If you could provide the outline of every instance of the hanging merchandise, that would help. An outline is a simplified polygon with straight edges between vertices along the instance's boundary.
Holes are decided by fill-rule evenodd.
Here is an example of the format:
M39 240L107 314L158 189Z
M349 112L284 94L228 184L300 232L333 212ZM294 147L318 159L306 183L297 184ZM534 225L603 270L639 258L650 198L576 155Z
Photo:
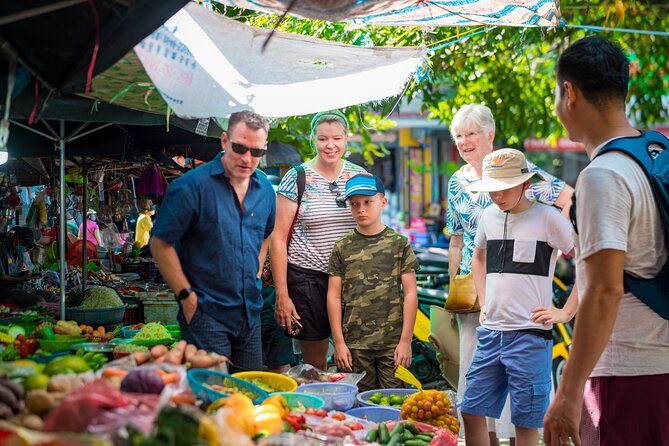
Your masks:
M166 179L165 179L156 162L152 163L141 173L136 185L136 195L145 196L152 198L163 196L167 185Z

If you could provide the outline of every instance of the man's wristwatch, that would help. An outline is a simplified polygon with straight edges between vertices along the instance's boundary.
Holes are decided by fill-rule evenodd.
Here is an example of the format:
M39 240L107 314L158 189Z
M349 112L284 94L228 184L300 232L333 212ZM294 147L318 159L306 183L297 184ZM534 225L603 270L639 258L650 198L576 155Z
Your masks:
M176 295L176 301L179 302L183 300L188 298L194 291L192 288L188 287L183 289Z

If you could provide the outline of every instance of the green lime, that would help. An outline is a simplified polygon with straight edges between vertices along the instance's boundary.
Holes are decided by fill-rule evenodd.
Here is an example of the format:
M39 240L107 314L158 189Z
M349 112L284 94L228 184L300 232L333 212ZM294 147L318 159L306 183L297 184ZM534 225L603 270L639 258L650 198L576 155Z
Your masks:
M36 373L27 377L23 381L23 386L26 391L37 389L46 389L48 384L50 380L50 377L42 373Z
M392 394L389 399L392 406L393 405L400 405L404 402L405 398L401 396L396 395Z
M378 404L385 406L389 406L391 405L390 401L388 397L383 397Z

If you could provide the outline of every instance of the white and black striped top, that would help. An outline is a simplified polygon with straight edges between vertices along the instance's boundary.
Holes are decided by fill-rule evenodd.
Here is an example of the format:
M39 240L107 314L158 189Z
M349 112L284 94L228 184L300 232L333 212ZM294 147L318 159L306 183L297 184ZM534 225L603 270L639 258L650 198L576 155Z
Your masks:
M347 233L356 226L349 207L338 207L336 200L338 195L343 197L347 180L352 176L366 171L362 168L346 160L336 181L336 187L305 163L301 164L305 171L305 191L302 199L292 237L288 250L288 262L300 267L323 272L327 272L330 254L335 243ZM297 202L297 176L294 169L290 169L279 184L278 193L293 201Z

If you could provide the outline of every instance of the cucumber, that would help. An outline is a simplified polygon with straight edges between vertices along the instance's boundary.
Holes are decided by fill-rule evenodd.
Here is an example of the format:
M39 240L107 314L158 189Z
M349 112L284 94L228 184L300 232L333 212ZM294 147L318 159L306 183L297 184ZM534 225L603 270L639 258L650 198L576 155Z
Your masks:
M387 446L397 446L401 444L402 442L402 434L398 432L392 435L391 434L390 440L387 444Z
M426 446L430 443L423 440L411 439L413 440L406 441L404 442L404 446Z
M430 442L432 441L432 437L427 435L419 434L414 437L414 439L419 440Z
M414 439L414 435L407 429L405 429L403 433L403 439L405 442L410 440Z
M386 444L390 441L390 435L387 427L385 423L381 422L378 426L378 439L380 443L385 445Z
M372 429L374 430L370 430L365 438L365 441L370 442L374 442L377 440L378 430L376 429Z
M391 438L394 434L400 433L399 434L403 433L404 429L402 423L398 421L390 432L390 433Z
M408 421L404 424L404 427L405 429L410 431L412 434L416 435L420 433L420 432L418 429L412 422Z

